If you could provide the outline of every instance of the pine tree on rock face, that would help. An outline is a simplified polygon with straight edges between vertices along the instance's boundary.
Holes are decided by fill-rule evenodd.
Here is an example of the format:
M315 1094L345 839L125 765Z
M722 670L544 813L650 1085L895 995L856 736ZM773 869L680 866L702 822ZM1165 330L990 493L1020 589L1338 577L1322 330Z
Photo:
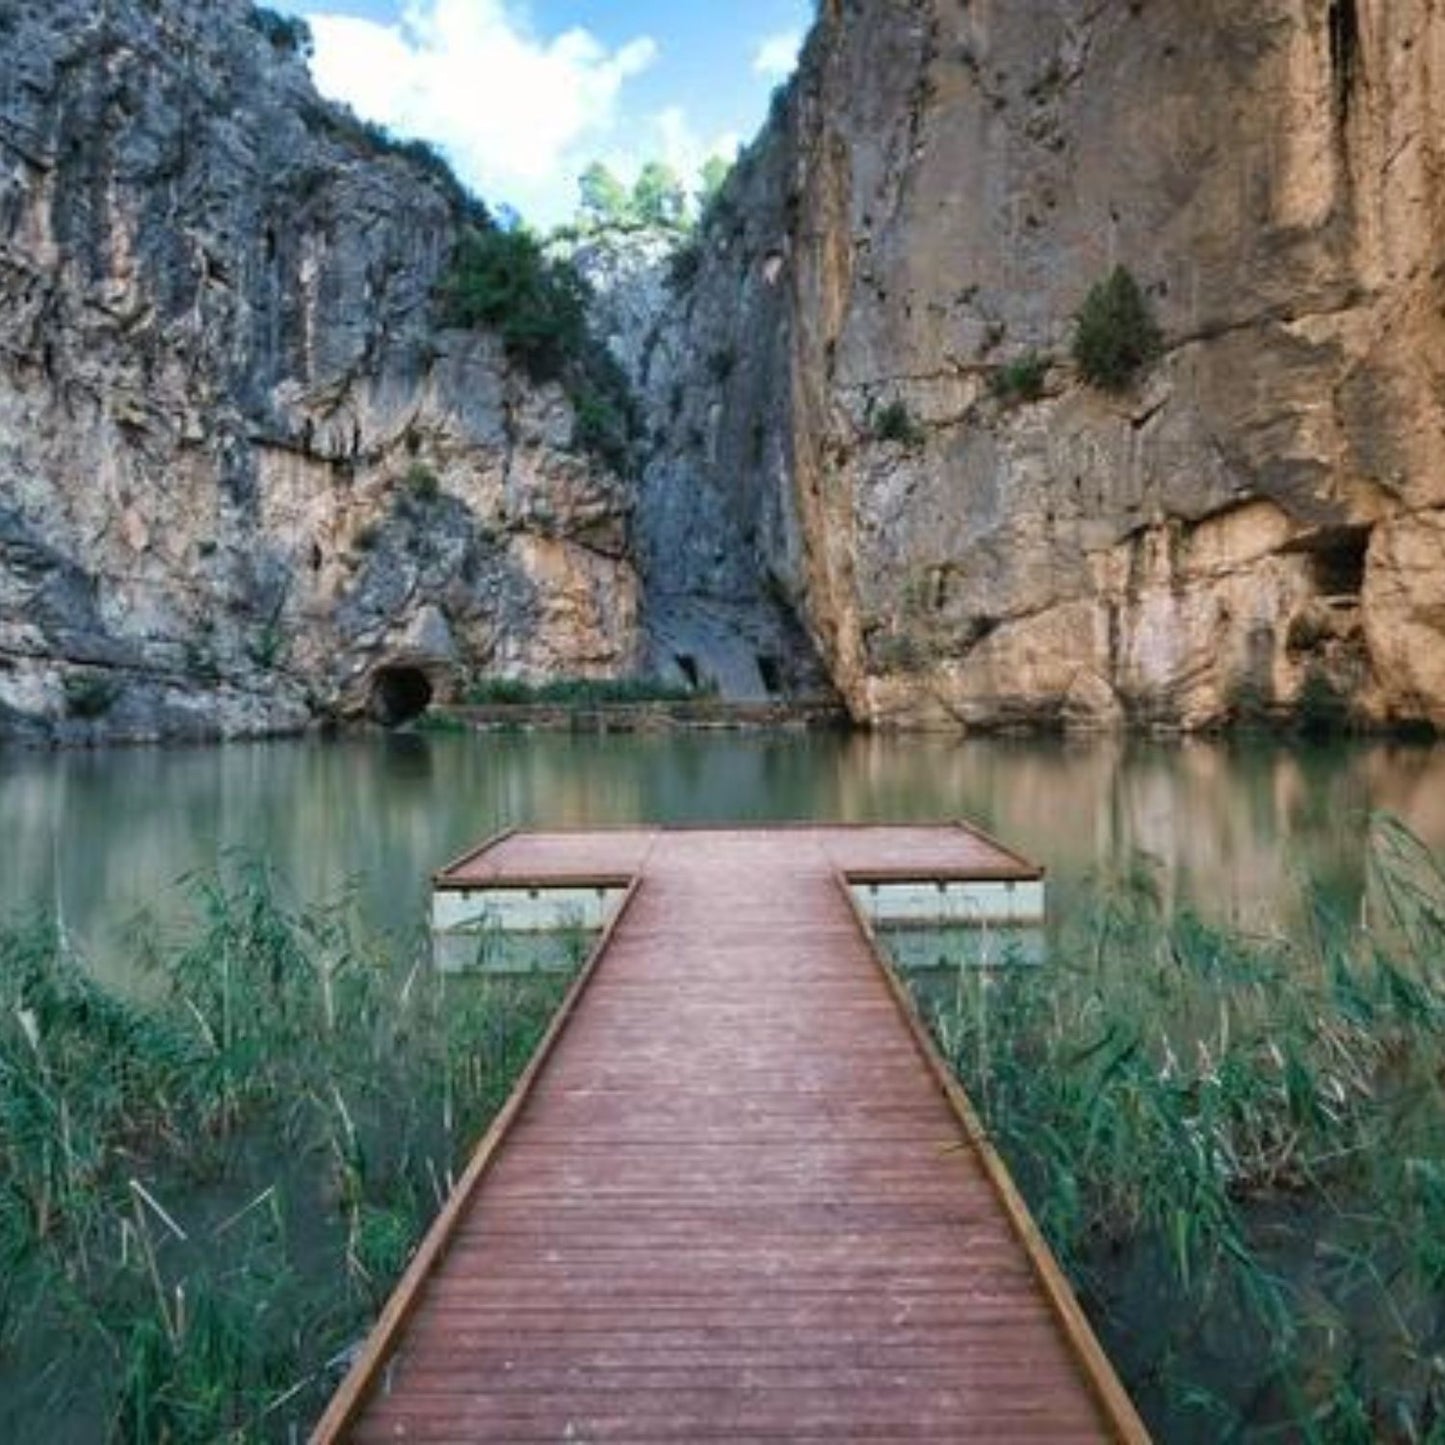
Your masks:
M1122 393L1163 351L1163 336L1146 297L1133 275L1122 264L1090 290L1076 317L1076 332L1073 347L1073 356L1086 382L1105 391Z
M717 198L733 168L733 163L721 155L713 155L702 166L699 177L700 184L696 192L696 198L700 213L704 214Z
M579 178L580 204L581 217L586 224L600 229L621 228L634 222L632 201L626 188L604 163L595 161L588 165Z
M684 223L686 211L686 194L682 181L671 167L662 161L652 161L644 165L632 190L632 207L638 221L644 225L663 227L678 227Z

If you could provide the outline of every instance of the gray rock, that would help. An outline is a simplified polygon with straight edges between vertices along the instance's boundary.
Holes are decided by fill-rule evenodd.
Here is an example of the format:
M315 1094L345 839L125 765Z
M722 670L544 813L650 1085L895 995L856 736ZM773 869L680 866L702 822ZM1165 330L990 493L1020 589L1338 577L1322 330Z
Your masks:
M0 731L87 737L270 732L350 707L357 683L398 638L439 625L452 637L452 686L497 663L523 675L628 671L641 655L636 579L625 544L633 497L625 482L571 449L572 409L557 386L539 388L507 361L494 337L439 330L433 294L471 207L445 168L383 139L316 95L302 60L262 35L245 0L38 0L0 6L6 61L0 77ZM100 666L126 678L105 706L87 671Z
M794 82L728 186L693 283L668 311L655 352L649 407L664 435L640 497L641 562L649 585L682 595L741 594L752 569L798 609L857 719L880 723L964 728L1125 720L1170 728L1213 727L1245 714L1304 715L1325 695L1367 722L1445 721L1445 274L1438 263L1445 237L1445 140L1435 119L1445 14L1417 0L1347 0L1331 8L1295 0L1153 0L1148 4L826 1ZM1121 396L1088 387L1070 359L1075 316L1091 285L1123 263L1145 288L1165 334L1165 356ZM1010 395L1003 367L1037 354L1048 362L1041 396Z

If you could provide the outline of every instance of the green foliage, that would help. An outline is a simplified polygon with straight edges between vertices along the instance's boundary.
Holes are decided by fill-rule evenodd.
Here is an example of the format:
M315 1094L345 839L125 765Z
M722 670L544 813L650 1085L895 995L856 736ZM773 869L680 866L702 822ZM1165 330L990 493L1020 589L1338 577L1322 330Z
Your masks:
M467 691L467 702L477 706L533 705L579 707L677 702L695 699L701 693L708 695L713 689L696 689L674 685L653 677L630 677L613 679L558 679L542 682L505 678L485 678L477 680Z
M873 420L873 435L879 441L898 443L909 449L917 448L924 442L926 435L923 429L913 418L905 402L898 398L879 409Z
M392 954L352 929L345 905L304 912L289 906L266 869L245 865L191 880L192 918L179 937L137 939L154 979L142 998L125 998L96 982L52 924L0 928L0 1392L8 1439L88 1438L171 1445L300 1438L336 1383L333 1361L356 1340L389 1292L438 1203L436 1183L454 1171L511 1089L568 982L565 974L448 980L404 951Z
M685 187L677 174L667 163L655 160L647 162L642 168L632 191L632 208L639 223L645 226L667 228L679 228L685 223L687 207Z
M704 164L701 170L696 198L700 215L705 219L717 202L733 168L733 162L720 155L713 155Z
M686 290L692 283L701 267L702 259L702 245L698 236L693 236L678 247L669 258L666 281L669 288L676 292Z
M1076 332L1072 354L1086 382L1111 393L1127 390L1139 373L1161 354L1164 339L1141 288L1127 269L1118 265L1108 278L1096 284L1090 291L1076 317Z
M120 684L112 677L98 673L71 674L64 679L63 686L67 715L81 719L95 719L107 714L121 693Z
M585 284L569 262L547 258L537 240L525 230L468 229L457 245L450 270L440 289L447 324L463 327L485 326L498 332L509 353L525 366L536 381L560 379L569 361L583 351L587 338Z
M1032 351L994 370L990 376L990 388L994 396L1006 405L1037 401L1043 396L1049 367L1048 357Z
M732 169L732 163L720 155L714 155L701 168L698 188L690 200L683 180L672 167L657 159L645 163L630 189L601 161L592 161L578 178L579 198L578 212L568 234L582 235L599 231L623 231L644 229L687 230L699 217L705 222Z
M1367 923L1314 888L1305 929L1252 938L1165 908L1155 876L1144 868L1074 904L1045 966L976 967L987 941L956 945L975 956L944 984L915 976L920 1003L1060 1258L1095 1305L1128 1382L1153 1402L1157 1438L1167 1439L1212 1384L1221 1427L1209 1438L1384 1438L1373 1434L1316 1434L1312 1419L1394 1420L1400 1440L1426 1439L1442 1399L1430 1367L1445 1261L1445 1111L1437 1082L1445 1062L1445 876L1439 862L1396 821L1373 820ZM1392 1321L1388 1350L1371 1341L1377 1321Z
M584 226L606 229L627 227L635 223L630 194L623 184L601 161L594 161L584 171L578 181L580 196L580 218Z
M573 399L575 415L572 443L574 448L594 455L620 474L628 471L631 461L631 445L632 423L627 413L614 399L599 391L588 389L575 392Z
M251 661L262 670L274 670L285 661L288 650L288 641L278 619L272 619L266 623L247 645L247 653Z
M439 479L431 468L420 462L413 462L408 469L405 478L405 485L408 492L413 498L422 503L429 503L435 501L440 497L441 491Z
M586 311L590 291L570 260L548 256L535 238L524 230L468 229L458 244L451 267L438 289L446 323L466 327L486 326L498 332L507 350L537 382L561 381L575 410L574 443L622 473L632 461L631 444L639 419L622 369L589 329Z
M304 59L310 59L314 52L314 40L309 24L303 18L284 15L270 9L260 6L253 8L248 22L278 51L299 56Z

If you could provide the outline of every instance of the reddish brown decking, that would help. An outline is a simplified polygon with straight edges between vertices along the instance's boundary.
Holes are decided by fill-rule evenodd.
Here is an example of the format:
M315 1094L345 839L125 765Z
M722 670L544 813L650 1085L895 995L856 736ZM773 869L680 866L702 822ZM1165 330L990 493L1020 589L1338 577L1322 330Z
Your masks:
M318 1441L1038 1441L1147 1440L989 1148L969 1141L977 1126L902 1013L839 875L1036 876L1024 861L963 830L865 828L510 836L441 876L452 883L635 875L640 881L555 1045L492 1135L314 1438Z

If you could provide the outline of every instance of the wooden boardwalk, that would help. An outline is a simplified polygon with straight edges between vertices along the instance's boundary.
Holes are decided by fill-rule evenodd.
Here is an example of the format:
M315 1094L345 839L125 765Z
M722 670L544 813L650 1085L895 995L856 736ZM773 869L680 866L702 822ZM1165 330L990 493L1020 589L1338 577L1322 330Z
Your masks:
M903 1007L843 886L843 877L1025 877L1027 864L964 829L817 829L516 835L459 864L450 882L638 879L540 1060L492 1131L313 1438L318 1442L1038 1441L1148 1440L976 1122Z

